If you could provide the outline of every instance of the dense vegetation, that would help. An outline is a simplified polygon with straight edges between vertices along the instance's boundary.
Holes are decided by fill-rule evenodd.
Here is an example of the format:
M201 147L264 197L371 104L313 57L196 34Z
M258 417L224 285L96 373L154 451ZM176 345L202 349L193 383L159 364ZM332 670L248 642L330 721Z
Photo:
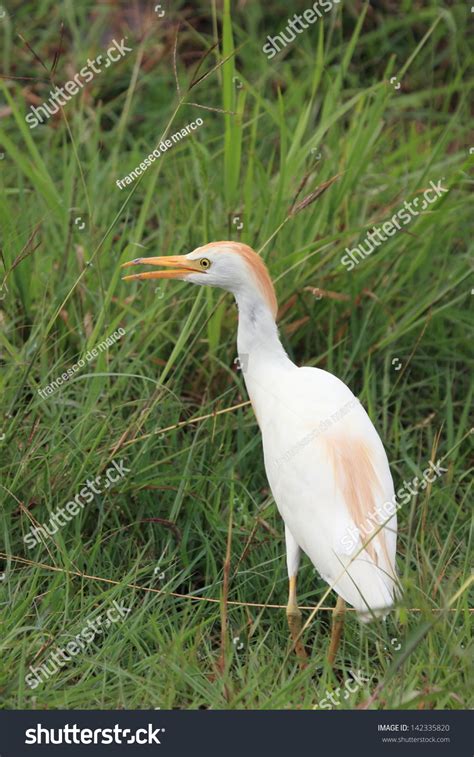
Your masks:
M354 670L365 679L339 707L467 708L469 704L469 468L472 351L467 338L472 319L469 255L473 247L469 127L472 61L467 34L470 5L406 0L400 3L343 0L270 60L261 50L267 38L285 29L290 11L284 2L226 4L190 2L119 4L43 0L9 4L0 20L0 209L2 272L0 299L3 415L1 432L1 697L8 708L317 708ZM446 471L399 510L399 569L405 592L400 607L385 620L362 627L349 612L335 669L326 663L331 608L336 599L306 560L300 572L299 595L305 618L320 604L304 636L311 664L301 671L289 645L284 608L287 598L283 528L264 475L259 433L235 359L236 310L230 296L173 282L122 284L119 264L139 255L184 253L210 240L240 239L263 253L275 282L280 305L279 325L286 349L297 363L324 367L344 380L365 405L387 448L396 488L439 459ZM352 269L342 263L342 256L431 185L449 189ZM25 118L115 41L131 47L34 128ZM93 635L58 671L33 688L24 678L115 604L131 611ZM163 141L199 118L204 123L164 152L132 184L116 185ZM23 538L76 497L85 504L55 532L32 546ZM92 497L80 493L114 462L128 469L112 486L97 485ZM100 347L119 328L125 334ZM291 15L310 6L296 1Z

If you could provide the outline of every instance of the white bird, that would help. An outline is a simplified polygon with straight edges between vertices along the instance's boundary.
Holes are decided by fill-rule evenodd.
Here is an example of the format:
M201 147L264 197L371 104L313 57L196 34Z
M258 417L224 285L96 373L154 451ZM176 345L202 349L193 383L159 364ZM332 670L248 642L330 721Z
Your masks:
M237 347L246 387L261 431L266 474L276 505L284 522L289 589L287 616L294 647L301 658L306 656L301 639L301 617L296 598L296 583L301 551L305 552L321 576L339 595L334 614L329 659L333 664L341 632L344 601L353 606L363 621L387 612L393 605L399 590L395 566L397 523L394 501L394 488L386 454L380 438L364 408L345 384L329 372L311 367L297 367L289 358L280 341L276 324L277 302L271 278L261 257L247 245L229 241L208 243L183 256L139 258L123 265L151 264L172 269L129 275L126 279L178 279L201 285L219 287L234 294L239 313Z

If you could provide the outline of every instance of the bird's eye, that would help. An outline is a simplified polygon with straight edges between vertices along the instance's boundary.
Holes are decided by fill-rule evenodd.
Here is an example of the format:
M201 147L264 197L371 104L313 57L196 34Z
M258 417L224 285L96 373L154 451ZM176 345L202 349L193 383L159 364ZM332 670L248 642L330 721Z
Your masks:
M210 268L211 264L210 260L206 258L202 258L201 260L200 258L200 267L205 270Z

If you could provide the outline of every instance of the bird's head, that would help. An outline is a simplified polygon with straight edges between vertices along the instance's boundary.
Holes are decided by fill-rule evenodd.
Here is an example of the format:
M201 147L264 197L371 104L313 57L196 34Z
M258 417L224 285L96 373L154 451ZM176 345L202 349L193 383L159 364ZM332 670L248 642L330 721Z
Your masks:
M277 300L272 282L265 264L259 255L247 245L230 241L221 241L207 244L197 248L188 254L177 256L138 258L122 265L126 267L144 264L163 267L168 270L142 272L125 276L123 280L172 279L188 281L194 284L218 287L233 293L237 300L241 298L256 298L262 300L275 318L277 309Z

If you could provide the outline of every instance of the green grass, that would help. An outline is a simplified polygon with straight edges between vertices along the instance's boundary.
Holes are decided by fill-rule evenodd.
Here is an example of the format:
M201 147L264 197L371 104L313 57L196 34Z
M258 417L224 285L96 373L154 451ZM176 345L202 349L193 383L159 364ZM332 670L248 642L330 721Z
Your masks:
M284 29L289 11L283 3L249 4L242 10L176 2L161 20L150 10L143 39L135 16L97 4L44 1L9 5L12 17L0 21L3 77L0 81L0 214L3 285L0 299L3 408L0 598L2 610L0 693L6 708L313 708L357 669L369 679L340 707L459 709L473 702L469 678L469 426L472 307L469 255L473 249L468 105L474 79L467 34L469 8L464 4L403 2L397 11L343 2L270 62L260 50L267 37ZM283 528L265 478L258 429L235 364L236 309L230 296L175 283L122 284L119 264L138 255L178 254L215 239L240 239L262 252L276 283L283 343L294 361L329 369L346 382L365 405L386 446L396 487L440 457L447 472L399 512L399 568L405 592L400 608L384 622L361 626L349 612L335 671L326 662L330 613L319 609L304 636L311 663L301 672L289 646L284 609L287 597ZM54 80L62 85L114 38L127 37L134 51L99 74L46 125L30 130L23 120L30 106L49 96L48 73L18 37L18 31L50 68L59 42L61 20L66 29ZM349 273L341 263L342 254L426 187L442 179L450 191ZM29 550L22 541L30 526L43 523L113 461L123 459L131 472L100 495L46 543ZM90 618L111 608L114 599L132 609L125 621L113 625L45 683L31 690L24 674L78 634ZM121 191L115 184L160 143L199 115L205 125L163 155L132 187ZM126 336L87 364L49 398L37 393L121 326ZM327 588L306 559L299 574L299 603L315 608ZM338 174L339 178L307 208L292 214L292 205ZM177 20L180 24L176 52L177 91L173 61ZM230 556L227 588L223 583L226 554ZM394 75L403 83L399 91L388 83ZM40 77L40 82L7 77ZM333 592L322 607L335 604ZM310 289L325 290L320 300Z

